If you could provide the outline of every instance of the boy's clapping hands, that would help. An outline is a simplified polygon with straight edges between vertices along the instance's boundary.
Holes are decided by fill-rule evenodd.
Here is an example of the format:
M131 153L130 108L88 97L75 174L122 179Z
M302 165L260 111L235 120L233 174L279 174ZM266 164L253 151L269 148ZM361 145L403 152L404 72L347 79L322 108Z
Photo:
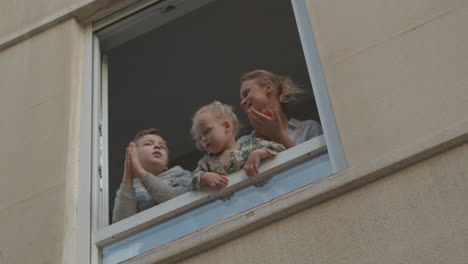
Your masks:
M129 157L128 148L127 149L126 155L125 157L124 170L124 174L122 179L122 183L127 185L129 186L133 186L133 174L131 168Z
M139 159L137 145L136 147L136 143L132 142L131 142L127 148L128 164L133 175L133 177L140 178L140 179L144 177L144 176L147 172L143 167ZM127 163L127 158L126 160L126 165Z

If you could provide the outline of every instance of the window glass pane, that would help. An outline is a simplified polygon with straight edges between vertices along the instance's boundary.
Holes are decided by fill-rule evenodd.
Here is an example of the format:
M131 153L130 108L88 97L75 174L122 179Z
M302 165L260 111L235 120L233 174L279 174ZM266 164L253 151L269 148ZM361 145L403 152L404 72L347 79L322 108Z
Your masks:
M137 234L103 248L102 252L104 264L115 263L125 260L169 242L194 232L209 225L249 209L308 184L314 182L331 174L331 167L328 154L325 154L277 174L266 184L261 187L250 186L235 193L228 199L215 201L195 209Z

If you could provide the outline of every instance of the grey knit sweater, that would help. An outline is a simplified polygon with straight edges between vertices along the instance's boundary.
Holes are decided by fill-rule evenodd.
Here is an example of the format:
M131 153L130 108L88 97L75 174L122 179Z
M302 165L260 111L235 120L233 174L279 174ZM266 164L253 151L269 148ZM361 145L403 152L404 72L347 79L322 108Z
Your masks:
M114 223L131 216L137 213L152 207L184 193L188 191L191 181L190 172L183 169L179 166L176 166L156 176L148 172L141 181L135 178L133 183L133 187L122 183L116 194L113 212L112 223Z

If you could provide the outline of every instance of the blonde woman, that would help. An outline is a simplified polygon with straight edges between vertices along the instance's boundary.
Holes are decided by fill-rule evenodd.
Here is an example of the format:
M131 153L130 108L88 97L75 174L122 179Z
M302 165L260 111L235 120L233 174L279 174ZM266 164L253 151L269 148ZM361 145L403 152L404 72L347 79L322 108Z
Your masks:
M318 122L311 120L300 121L287 116L285 110L286 105L295 101L298 94L302 93L289 78L285 77L263 70L256 70L243 75L240 80L241 84L240 91L241 105L247 114L251 124L254 129L251 134L239 138L238 142L242 142L249 139L253 136L282 144L285 148L289 148L322 134L322 129Z

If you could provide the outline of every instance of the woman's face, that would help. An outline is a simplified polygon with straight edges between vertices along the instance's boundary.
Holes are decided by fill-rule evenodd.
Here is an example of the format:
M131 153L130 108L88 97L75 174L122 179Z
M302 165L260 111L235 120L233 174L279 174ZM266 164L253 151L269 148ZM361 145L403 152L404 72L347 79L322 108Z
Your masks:
M272 94L273 88L268 84L264 86L259 85L255 79L247 80L241 83L240 94L241 103L240 103L243 108L245 112L252 108L258 111L260 111L270 106L272 98L273 98Z

